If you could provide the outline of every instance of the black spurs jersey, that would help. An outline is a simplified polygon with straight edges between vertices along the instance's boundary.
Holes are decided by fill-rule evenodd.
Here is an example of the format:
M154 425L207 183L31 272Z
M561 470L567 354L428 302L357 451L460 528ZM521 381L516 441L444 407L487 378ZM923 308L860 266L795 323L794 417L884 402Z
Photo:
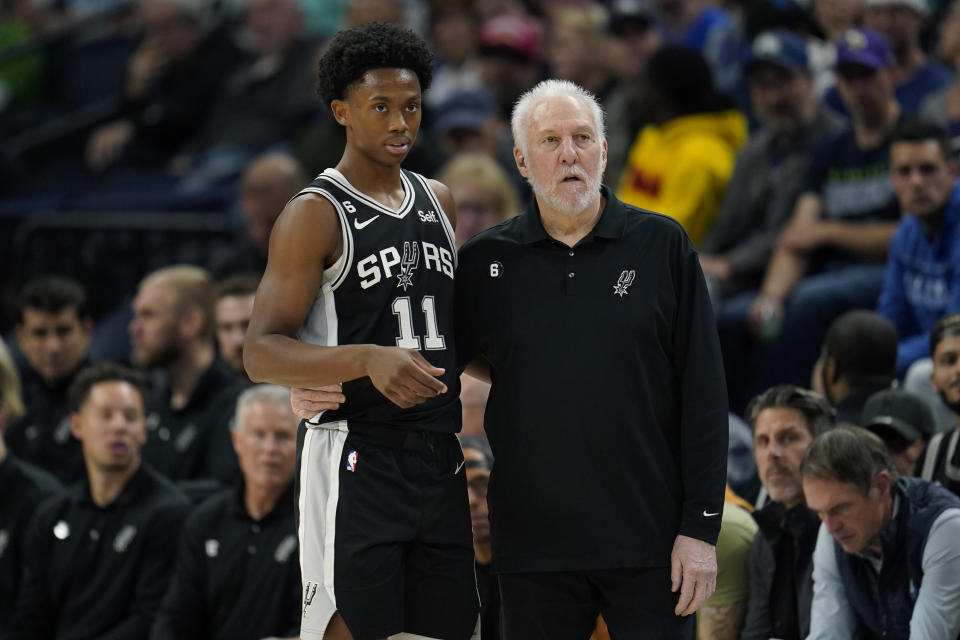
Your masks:
M418 349L427 361L446 370L442 379L449 391L410 409L400 409L379 392L367 377L342 384L346 401L337 410L324 412L313 418L312 423L344 422L340 425L361 433L365 425L391 425L410 429L449 432L460 431L459 381L455 361L452 317L456 258L454 231L426 178L402 169L401 180L406 196L397 211L382 205L353 187L339 171L328 168L298 194L311 193L326 197L339 215L343 248L341 257L324 274L320 292L298 335L301 341L318 345L374 344Z

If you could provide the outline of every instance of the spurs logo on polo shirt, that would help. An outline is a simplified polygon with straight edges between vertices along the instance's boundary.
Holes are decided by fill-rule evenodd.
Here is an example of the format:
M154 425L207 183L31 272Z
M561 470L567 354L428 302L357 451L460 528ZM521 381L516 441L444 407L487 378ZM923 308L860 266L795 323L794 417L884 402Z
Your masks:
M114 540L113 547L116 552L121 554L126 551L136 535L137 531L136 527L132 525L125 525L119 532Z
M68 416L60 421L53 434L54 440L59 444L64 444L68 442L71 437L71 424L70 417Z
M8 531L4 529L0 529L0 557L1 559L9 543L9 539L10 537Z
M195 439L197 434L197 427L193 424L188 424L176 438L173 446L181 453L186 451Z
M204 546L206 555L210 558L213 558L217 556L219 552L220 544L218 540L214 539L207 539Z
M419 266L419 244L416 242L404 242L403 251L403 255L401 261L397 287L401 287L406 291L408 287L413 286L412 278L414 270Z
M70 534L70 529L68 523L63 520L59 520L55 525L53 529L53 533L56 538L60 540L65 540Z
M622 298L624 295L629 294L627 290L632 284L636 275L635 270L623 270L621 273L617 282L614 286L614 294Z
M274 557L277 562L282 564L287 562L292 554L297 550L297 537L291 533L280 542L275 551Z

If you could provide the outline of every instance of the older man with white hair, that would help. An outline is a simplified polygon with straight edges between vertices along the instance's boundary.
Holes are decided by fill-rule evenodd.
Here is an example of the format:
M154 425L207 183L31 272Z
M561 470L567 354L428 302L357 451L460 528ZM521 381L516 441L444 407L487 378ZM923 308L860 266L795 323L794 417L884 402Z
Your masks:
M671 218L622 204L601 181L607 154L603 114L594 96L571 82L548 79L520 98L512 116L516 164L536 196L529 211L475 237L462 248L457 276L456 321L458 356L472 371L493 381L484 423L497 461L489 489L494 564L499 573L506 638L578 640L588 637L600 612L614 637L675 638L691 632L693 614L713 591L716 577L715 547L723 507L727 441L727 410L721 358L708 294L695 250L681 226Z
M243 391L237 402L232 438L243 475L243 483L210 497L185 522L175 571L153 629L151 640L211 639L256 640L270 636L298 637L299 633L301 585L292 482L296 463L296 438L298 423L289 406L289 389L275 385L260 384Z

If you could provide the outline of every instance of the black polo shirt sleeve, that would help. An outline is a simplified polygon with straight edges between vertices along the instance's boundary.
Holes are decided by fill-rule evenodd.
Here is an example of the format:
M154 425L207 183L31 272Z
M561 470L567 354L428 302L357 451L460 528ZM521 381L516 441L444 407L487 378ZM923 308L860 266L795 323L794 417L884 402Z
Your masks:
M196 510L185 522L179 545L175 568L151 633L150 640L189 640L213 637L209 631L205 612L204 567L202 534L203 524L200 520L200 514Z
M36 513L29 526L23 549L23 576L10 629L7 636L7 640L42 640L54 638L56 617L50 613L56 609L45 586L44 573L45 559L49 554L49 538L43 534L53 525L57 507L61 500L55 499L44 504Z
M173 565L181 526L189 508L186 503L173 502L158 510L147 534L145 549L142 559L143 563L125 619L121 620L109 631L102 636L100 640L141 640L148 636L154 618L167 588Z
M726 389L722 360L712 306L697 255L688 237L684 233L681 250L677 253L676 266L677 305L674 320L673 342L674 368L679 379L680 409L681 472L684 495L679 534L716 544L720 529L725 488L728 439L728 414Z

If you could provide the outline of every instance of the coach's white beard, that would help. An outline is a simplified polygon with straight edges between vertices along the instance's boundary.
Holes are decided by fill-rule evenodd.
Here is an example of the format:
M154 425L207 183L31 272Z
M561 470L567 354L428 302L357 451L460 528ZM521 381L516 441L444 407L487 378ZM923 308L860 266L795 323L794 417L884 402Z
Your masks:
M535 194L551 208L564 214L572 216L584 211L599 195L602 171L597 170L595 179L590 179L586 172L579 167L574 167L554 179L554 184L549 186L541 182L531 173L528 180ZM562 192L561 181L572 175L579 177L582 181L582 188L572 192Z

